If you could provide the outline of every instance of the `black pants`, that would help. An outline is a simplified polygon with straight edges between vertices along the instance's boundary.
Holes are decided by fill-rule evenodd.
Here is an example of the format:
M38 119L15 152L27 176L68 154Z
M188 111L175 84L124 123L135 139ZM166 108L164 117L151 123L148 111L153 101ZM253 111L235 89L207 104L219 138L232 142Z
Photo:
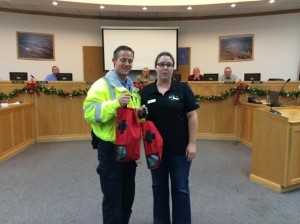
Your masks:
M111 143L100 140L98 146L98 154L99 166L98 164L97 172L100 176L101 189L103 194L102 210L103 216L103 224L128 224L132 210L133 203L135 194L135 185L136 163L135 161L129 162L119 162L115 161L115 150L114 152L115 145Z

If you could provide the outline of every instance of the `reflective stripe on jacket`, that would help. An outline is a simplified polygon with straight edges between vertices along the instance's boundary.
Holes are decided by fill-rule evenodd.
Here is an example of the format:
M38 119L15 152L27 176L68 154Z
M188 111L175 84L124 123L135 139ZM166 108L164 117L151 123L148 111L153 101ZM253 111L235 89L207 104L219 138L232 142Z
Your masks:
M97 137L105 141L115 142L116 118L116 114L117 108L121 106L118 99L121 94L127 93L131 93L131 98L129 103L127 106L130 108L140 108L141 104L141 99L137 88L134 87L132 82L128 76L126 81L130 83L131 92L129 91L121 84L117 74L113 71L109 71L105 77L101 78L94 83L89 90L83 104L83 108L84 118L88 123L90 123L94 132Z

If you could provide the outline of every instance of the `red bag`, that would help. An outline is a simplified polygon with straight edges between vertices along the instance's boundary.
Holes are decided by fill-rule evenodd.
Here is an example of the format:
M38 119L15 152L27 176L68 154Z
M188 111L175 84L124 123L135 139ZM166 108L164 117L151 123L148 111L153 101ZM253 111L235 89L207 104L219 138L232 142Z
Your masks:
M142 134L146 158L148 169L154 169L158 168L160 164L162 159L163 141L163 140L160 134L155 125L152 121L146 120L141 123Z
M140 126L138 120L137 114L135 109L125 107L121 107L117 109L117 113L116 136L116 161L127 161L138 160L140 157L140 139L141 135Z

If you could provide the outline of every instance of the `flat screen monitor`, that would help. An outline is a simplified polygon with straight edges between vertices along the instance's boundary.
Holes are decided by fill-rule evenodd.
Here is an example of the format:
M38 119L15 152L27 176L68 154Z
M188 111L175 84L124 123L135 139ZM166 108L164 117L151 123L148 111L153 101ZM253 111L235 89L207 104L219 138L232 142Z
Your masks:
M204 81L218 81L219 75L218 73L205 73L204 76Z
M13 81L24 81L28 80L28 76L27 72L9 72L10 80Z
M244 81L261 81L261 73L245 73L244 76Z
M72 73L58 73L57 76L57 80L60 81L72 81L73 80L72 75Z
M178 81L181 81L181 74L176 73L178 74L173 74L173 78Z

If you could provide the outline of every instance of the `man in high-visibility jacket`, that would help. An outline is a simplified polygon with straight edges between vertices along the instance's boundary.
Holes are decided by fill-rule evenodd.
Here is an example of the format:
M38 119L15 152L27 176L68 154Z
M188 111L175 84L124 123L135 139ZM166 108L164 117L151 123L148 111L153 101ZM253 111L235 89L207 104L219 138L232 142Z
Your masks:
M141 101L138 89L134 87L131 79L127 76L131 70L134 57L134 52L129 46L119 46L114 52L112 61L114 65L114 70L109 71L106 75L95 82L91 87L83 104L84 116L85 120L91 124L93 132L98 138L98 156L99 164L97 168L97 172L100 177L101 188L103 195L102 208L103 220L103 224L128 224L132 210L135 192L136 161L122 162L116 161L115 156L116 120L116 112L118 107L125 106L132 108L141 109Z

